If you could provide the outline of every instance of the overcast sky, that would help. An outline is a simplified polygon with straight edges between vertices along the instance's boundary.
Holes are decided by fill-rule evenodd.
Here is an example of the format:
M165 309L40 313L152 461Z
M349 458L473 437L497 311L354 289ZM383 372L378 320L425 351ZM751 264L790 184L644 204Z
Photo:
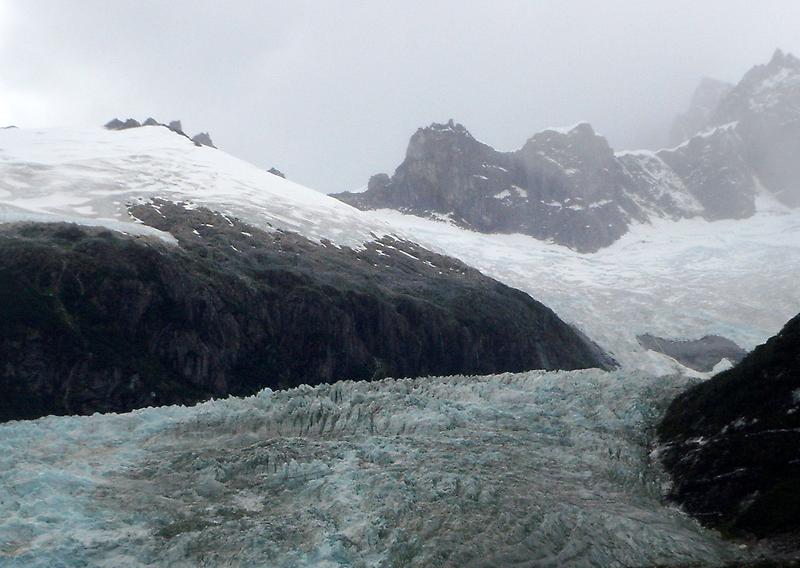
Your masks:
M220 148L266 168L275 165L294 180L326 192L362 187L373 172L392 172L402 159L408 139L417 127L452 117L469 128L476 137L500 149L515 149L540 128L588 120L618 148L653 147L664 142L671 118L685 107L702 75L735 81L752 65L767 61L777 46L800 55L800 1L708 0L465 1L407 0L398 1L136 0L0 0L0 123L33 127L101 124L115 116L182 120L189 135L206 129Z

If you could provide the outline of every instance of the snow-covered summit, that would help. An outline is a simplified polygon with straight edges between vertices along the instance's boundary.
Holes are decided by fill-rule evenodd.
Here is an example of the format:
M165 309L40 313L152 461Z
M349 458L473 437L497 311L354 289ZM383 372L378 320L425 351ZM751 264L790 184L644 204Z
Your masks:
M43 221L64 220L112 227L134 233L144 231L128 213L126 205L158 197L208 207L237 217L261 228L275 228L293 231L314 240L327 239L339 245L355 246L391 232L387 225L338 200L270 173L217 149L196 145L189 139L157 125L114 131L101 128L69 129L0 129L0 221L35 220Z

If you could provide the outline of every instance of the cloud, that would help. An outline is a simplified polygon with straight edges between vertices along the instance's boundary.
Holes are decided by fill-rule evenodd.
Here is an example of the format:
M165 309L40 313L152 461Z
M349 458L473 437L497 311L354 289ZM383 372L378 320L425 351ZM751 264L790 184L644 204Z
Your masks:
M361 186L373 172L390 170L402 159L407 139L418 126L452 117L466 124L480 139L505 150L518 147L538 128L589 120L618 147L657 145L664 139L670 119L686 105L696 83L704 74L735 81L749 66L767 59L776 46L800 52L800 2L775 0L767 5L736 0L638 2L631 0L532 2L517 0L471 3L452 0L356 1L292 1L240 0L228 3L206 0L123 0L108 1L0 0L0 119L37 126L48 124L101 124L114 115L181 119L190 131L209 130L221 148L265 167L276 165L292 178L327 192Z

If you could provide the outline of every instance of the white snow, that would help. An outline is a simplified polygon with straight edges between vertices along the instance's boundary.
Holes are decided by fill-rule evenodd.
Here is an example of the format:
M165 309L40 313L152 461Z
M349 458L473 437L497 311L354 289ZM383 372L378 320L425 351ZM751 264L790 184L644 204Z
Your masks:
M696 562L705 565L736 558L741 552L675 509L661 505L662 474L652 465L647 434L665 402L686 385L687 378L671 377L657 381L635 374L584 371L341 383L204 403L193 408L171 407L88 417L54 417L0 425L0 564L9 568L49 568L53 566L211 566L228 565L284 567L405 566L639 566Z
M694 135L690 138L675 147L665 149L670 150L677 150L690 144L695 138L709 138L723 132L726 132L730 130L735 130L738 125L738 121L734 121L717 126L711 127Z
M664 216L663 210L659 207L653 207L654 203L662 203L665 198L670 201L681 211L688 215L698 215L702 213L703 207L689 191L679 176L656 153L645 151L625 151L617 154L618 159L628 175L635 179L645 179L650 192L649 198L645 199L637 192L625 193L652 216Z
M593 254L584 254L521 234L483 234L390 210L376 211L380 218L414 236L415 241L434 251L453 256L511 286L526 291L611 352L627 368L658 374L675 372L696 373L661 354L641 348L635 336L649 332L658 336L694 339L710 333L728 337L748 351L779 331L784 323L800 311L800 210L784 211L761 206L757 215L748 219L709 222L698 218L676 221L658 219L649 224L635 224L618 242Z
M144 127L120 131L109 131L102 128L33 130L29 129L0 130L0 222L47 219L74 221L117 228L119 223L130 224L130 232L138 232L124 205L157 197L211 207L265 229L272 227L295 231L314 240L327 239L339 245L358 246L373 238L390 232L390 228L366 214L340 201L272 174L216 149L195 146L192 142L162 127Z
M510 198L514 193L518 197L522 199L528 199L528 194L526 190L515 185L511 185L509 189L504 190L494 195L493 198L502 200Z

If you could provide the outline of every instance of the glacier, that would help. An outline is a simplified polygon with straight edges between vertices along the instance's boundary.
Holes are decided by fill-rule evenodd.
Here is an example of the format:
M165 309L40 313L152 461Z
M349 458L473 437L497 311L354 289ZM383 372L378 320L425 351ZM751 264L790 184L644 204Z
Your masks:
M589 370L336 383L206 402L193 407L148 408L125 414L43 418L0 425L0 564L7 567L140 566L269 566L273 567L462 566L664 566L700 562L708 566L742 557L745 552L662 501L665 479L652 454L653 427L670 399L694 379L677 375L655 379L638 373Z
M644 349L636 338L647 333L671 339L696 339L709 334L722 335L748 351L777 333L788 320L800 311L800 210L787 208L762 191L756 200L758 212L748 219L709 221L698 218L675 221L660 219L635 225L615 243L590 255L520 234L484 234L466 230L446 221L427 219L389 209L373 210L374 215L402 231L414 235L414 241L430 250L459 259L507 285L524 291L553 309L562 319L576 326L617 359L624 368L658 375L678 373L705 378L714 373L699 373L662 354Z

